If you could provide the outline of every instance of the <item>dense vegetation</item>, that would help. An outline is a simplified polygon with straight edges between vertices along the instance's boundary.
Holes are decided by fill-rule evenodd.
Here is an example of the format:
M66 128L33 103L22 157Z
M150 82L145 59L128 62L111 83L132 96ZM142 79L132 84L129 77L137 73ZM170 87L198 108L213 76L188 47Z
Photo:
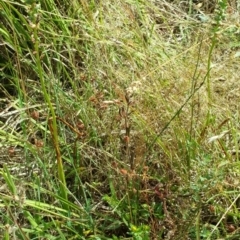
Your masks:
M239 19L240 3L236 0L203 1L113 0L71 0L20 0L16 1L0 0L0 7L0 180L0 239L134 239L138 240L159 239L240 239L240 201L239 122L240 82L239 50L240 42Z

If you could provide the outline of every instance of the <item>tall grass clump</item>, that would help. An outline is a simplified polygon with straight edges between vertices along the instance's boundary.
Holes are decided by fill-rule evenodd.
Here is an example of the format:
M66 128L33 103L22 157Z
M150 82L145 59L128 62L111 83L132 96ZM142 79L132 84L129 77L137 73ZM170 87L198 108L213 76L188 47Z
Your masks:
M239 73L239 36L238 23L239 7L235 1L198 2L190 1L84 1L58 1L54 0L34 1L17 1L1 0L0 5L0 112L0 209L0 236L4 239L194 239L239 239L239 233L239 105Z

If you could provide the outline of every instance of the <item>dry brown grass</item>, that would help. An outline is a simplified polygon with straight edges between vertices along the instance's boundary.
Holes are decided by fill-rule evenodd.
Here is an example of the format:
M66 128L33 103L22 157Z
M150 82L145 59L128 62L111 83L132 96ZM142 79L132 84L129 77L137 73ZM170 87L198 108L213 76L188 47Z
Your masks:
M11 237L15 234L7 230L8 225L16 229L17 239L47 238L57 239L58 234L67 239L145 239L230 239L239 235L239 146L239 50L239 13L234 1L228 1L225 19L217 24L213 18L220 15L209 1L203 1L203 6L182 1L102 1L92 4L85 1L68 6L67 2L53 11L50 1L36 10L34 5L21 15L30 30L20 34L31 39L32 25L28 22L34 8L41 18L41 23L38 28L41 63L36 70L35 51L13 44L16 39L11 39L6 32L2 47L10 53L7 61L1 59L3 67L1 93L5 99L1 101L0 124L1 147L4 154L4 161L8 162L7 167L1 166L2 181L4 186L1 190L1 207L7 209L6 214L1 216L3 222L1 226L3 235ZM63 160L66 179L68 199L63 200L59 190L60 183L58 175L49 123L49 108L38 82L39 70L42 74L44 82L56 115L60 153ZM26 199L15 208L17 189L21 184ZM9 26L1 32L16 30L8 18ZM16 155L21 152L21 161L17 164ZM25 169L26 175L18 175L20 169ZM25 7L8 2L17 9ZM219 27L218 32L214 34L215 25ZM10 81L11 89L7 86L6 81ZM15 46L9 50L10 43ZM16 94L10 91L13 87ZM36 229L36 233L29 230Z

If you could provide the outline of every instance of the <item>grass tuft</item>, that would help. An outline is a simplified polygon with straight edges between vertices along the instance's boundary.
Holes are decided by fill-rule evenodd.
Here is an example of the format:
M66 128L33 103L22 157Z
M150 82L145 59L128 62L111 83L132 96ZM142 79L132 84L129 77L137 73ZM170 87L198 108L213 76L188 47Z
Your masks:
M217 1L197 3L193 1L88 1L24 0L18 1L2 0L0 4L0 100L0 209L0 236L4 239L132 239L138 240L159 239L239 239L239 173L239 63L239 7L237 1Z

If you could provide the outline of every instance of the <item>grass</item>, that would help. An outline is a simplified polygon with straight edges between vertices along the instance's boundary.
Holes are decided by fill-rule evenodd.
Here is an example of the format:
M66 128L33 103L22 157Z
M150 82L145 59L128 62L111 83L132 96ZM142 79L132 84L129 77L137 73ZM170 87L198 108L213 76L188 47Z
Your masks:
M52 0L38 1L15 1L3 0L0 4L0 52L1 83L0 88L0 209L0 236L4 239L134 239L138 240L157 239L239 239L239 173L239 65L239 25L238 21L239 7L236 1L219 1L214 5L197 5L191 2L184 5L179 1L56 1Z

